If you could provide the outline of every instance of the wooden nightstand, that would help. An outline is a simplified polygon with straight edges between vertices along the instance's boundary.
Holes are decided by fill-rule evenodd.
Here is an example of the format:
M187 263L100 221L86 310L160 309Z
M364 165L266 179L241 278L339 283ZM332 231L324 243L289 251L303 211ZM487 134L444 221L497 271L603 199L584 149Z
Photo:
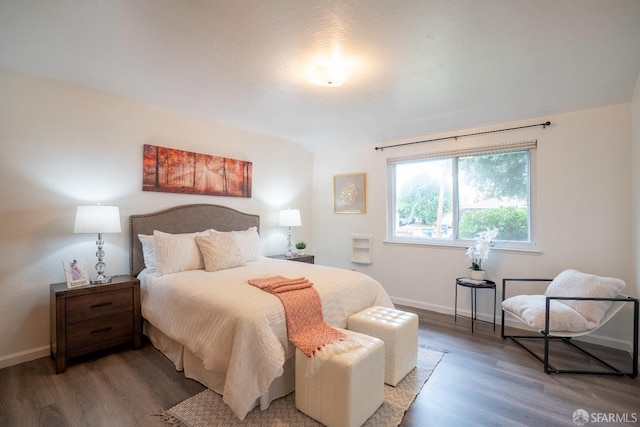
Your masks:
M50 284L50 329L51 358L55 360L56 373L65 372L67 359L128 342L132 342L135 349L142 347L142 329L139 280L131 275L113 276L110 284L91 285L68 289L66 283Z
M288 257L285 255L279 255L269 256L270 258L286 260L301 262L307 263L314 264L314 255L310 255L304 254L306 255L295 255L292 257Z

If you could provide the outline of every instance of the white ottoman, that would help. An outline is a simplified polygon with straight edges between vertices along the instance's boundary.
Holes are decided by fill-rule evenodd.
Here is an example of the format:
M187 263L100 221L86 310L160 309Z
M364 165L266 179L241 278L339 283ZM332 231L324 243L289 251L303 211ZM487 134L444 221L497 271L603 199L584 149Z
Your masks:
M379 338L385 342L385 383L395 386L416 366L418 349L418 316L414 313L410 313L388 307L373 306L349 317L347 329Z
M364 346L334 356L323 363L315 375L309 378L305 376L309 359L305 354L296 348L295 373L295 396L296 408L310 417L329 427L359 427L374 413L384 400L384 344L381 340L354 332L340 329L349 335L357 335L365 342Z

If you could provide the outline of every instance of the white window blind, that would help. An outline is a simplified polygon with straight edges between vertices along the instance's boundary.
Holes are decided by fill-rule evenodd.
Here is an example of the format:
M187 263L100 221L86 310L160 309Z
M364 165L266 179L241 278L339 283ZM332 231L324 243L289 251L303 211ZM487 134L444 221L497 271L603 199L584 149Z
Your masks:
M409 161L425 159L435 159L442 158L461 157L480 154L493 153L500 153L518 151L537 148L537 140L528 140L526 141L521 141L470 147L463 147L441 150L427 151L422 153L409 156L388 158L386 163L390 164L401 163Z

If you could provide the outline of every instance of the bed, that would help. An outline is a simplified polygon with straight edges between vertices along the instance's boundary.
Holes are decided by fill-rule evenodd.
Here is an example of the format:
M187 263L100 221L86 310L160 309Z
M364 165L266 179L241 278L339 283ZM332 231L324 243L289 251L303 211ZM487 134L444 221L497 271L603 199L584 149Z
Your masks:
M382 285L370 277L354 271L260 256L259 247L260 216L245 213L220 205L197 204L180 206L149 214L130 216L130 273L140 279L142 311L145 333L156 348L163 352L186 377L195 379L219 394L240 420L258 404L264 410L272 400L290 393L294 388L294 346L288 341L284 310L278 297L247 284L250 279L277 275L309 278L320 295L324 320L330 326L346 328L348 316L374 305L394 307ZM192 242L226 241L230 244L228 250L213 252Z

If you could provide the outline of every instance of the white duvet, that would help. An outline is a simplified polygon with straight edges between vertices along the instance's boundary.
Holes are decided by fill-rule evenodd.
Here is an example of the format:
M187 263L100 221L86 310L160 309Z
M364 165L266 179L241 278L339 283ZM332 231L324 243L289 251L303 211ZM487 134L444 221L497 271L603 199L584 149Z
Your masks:
M277 297L247 284L248 279L278 275L294 278L303 276L313 282L321 297L324 319L331 326L346 328L348 316L374 305L393 307L387 294L379 283L370 277L353 271L304 263L264 258L241 267L209 273L203 270L195 270L158 276L148 271L141 273L142 316L166 335L184 346L201 359L207 369L226 373L223 400L241 420L254 405L257 398L267 390L273 380L282 374L285 359L293 356L295 349L288 341L283 306Z

